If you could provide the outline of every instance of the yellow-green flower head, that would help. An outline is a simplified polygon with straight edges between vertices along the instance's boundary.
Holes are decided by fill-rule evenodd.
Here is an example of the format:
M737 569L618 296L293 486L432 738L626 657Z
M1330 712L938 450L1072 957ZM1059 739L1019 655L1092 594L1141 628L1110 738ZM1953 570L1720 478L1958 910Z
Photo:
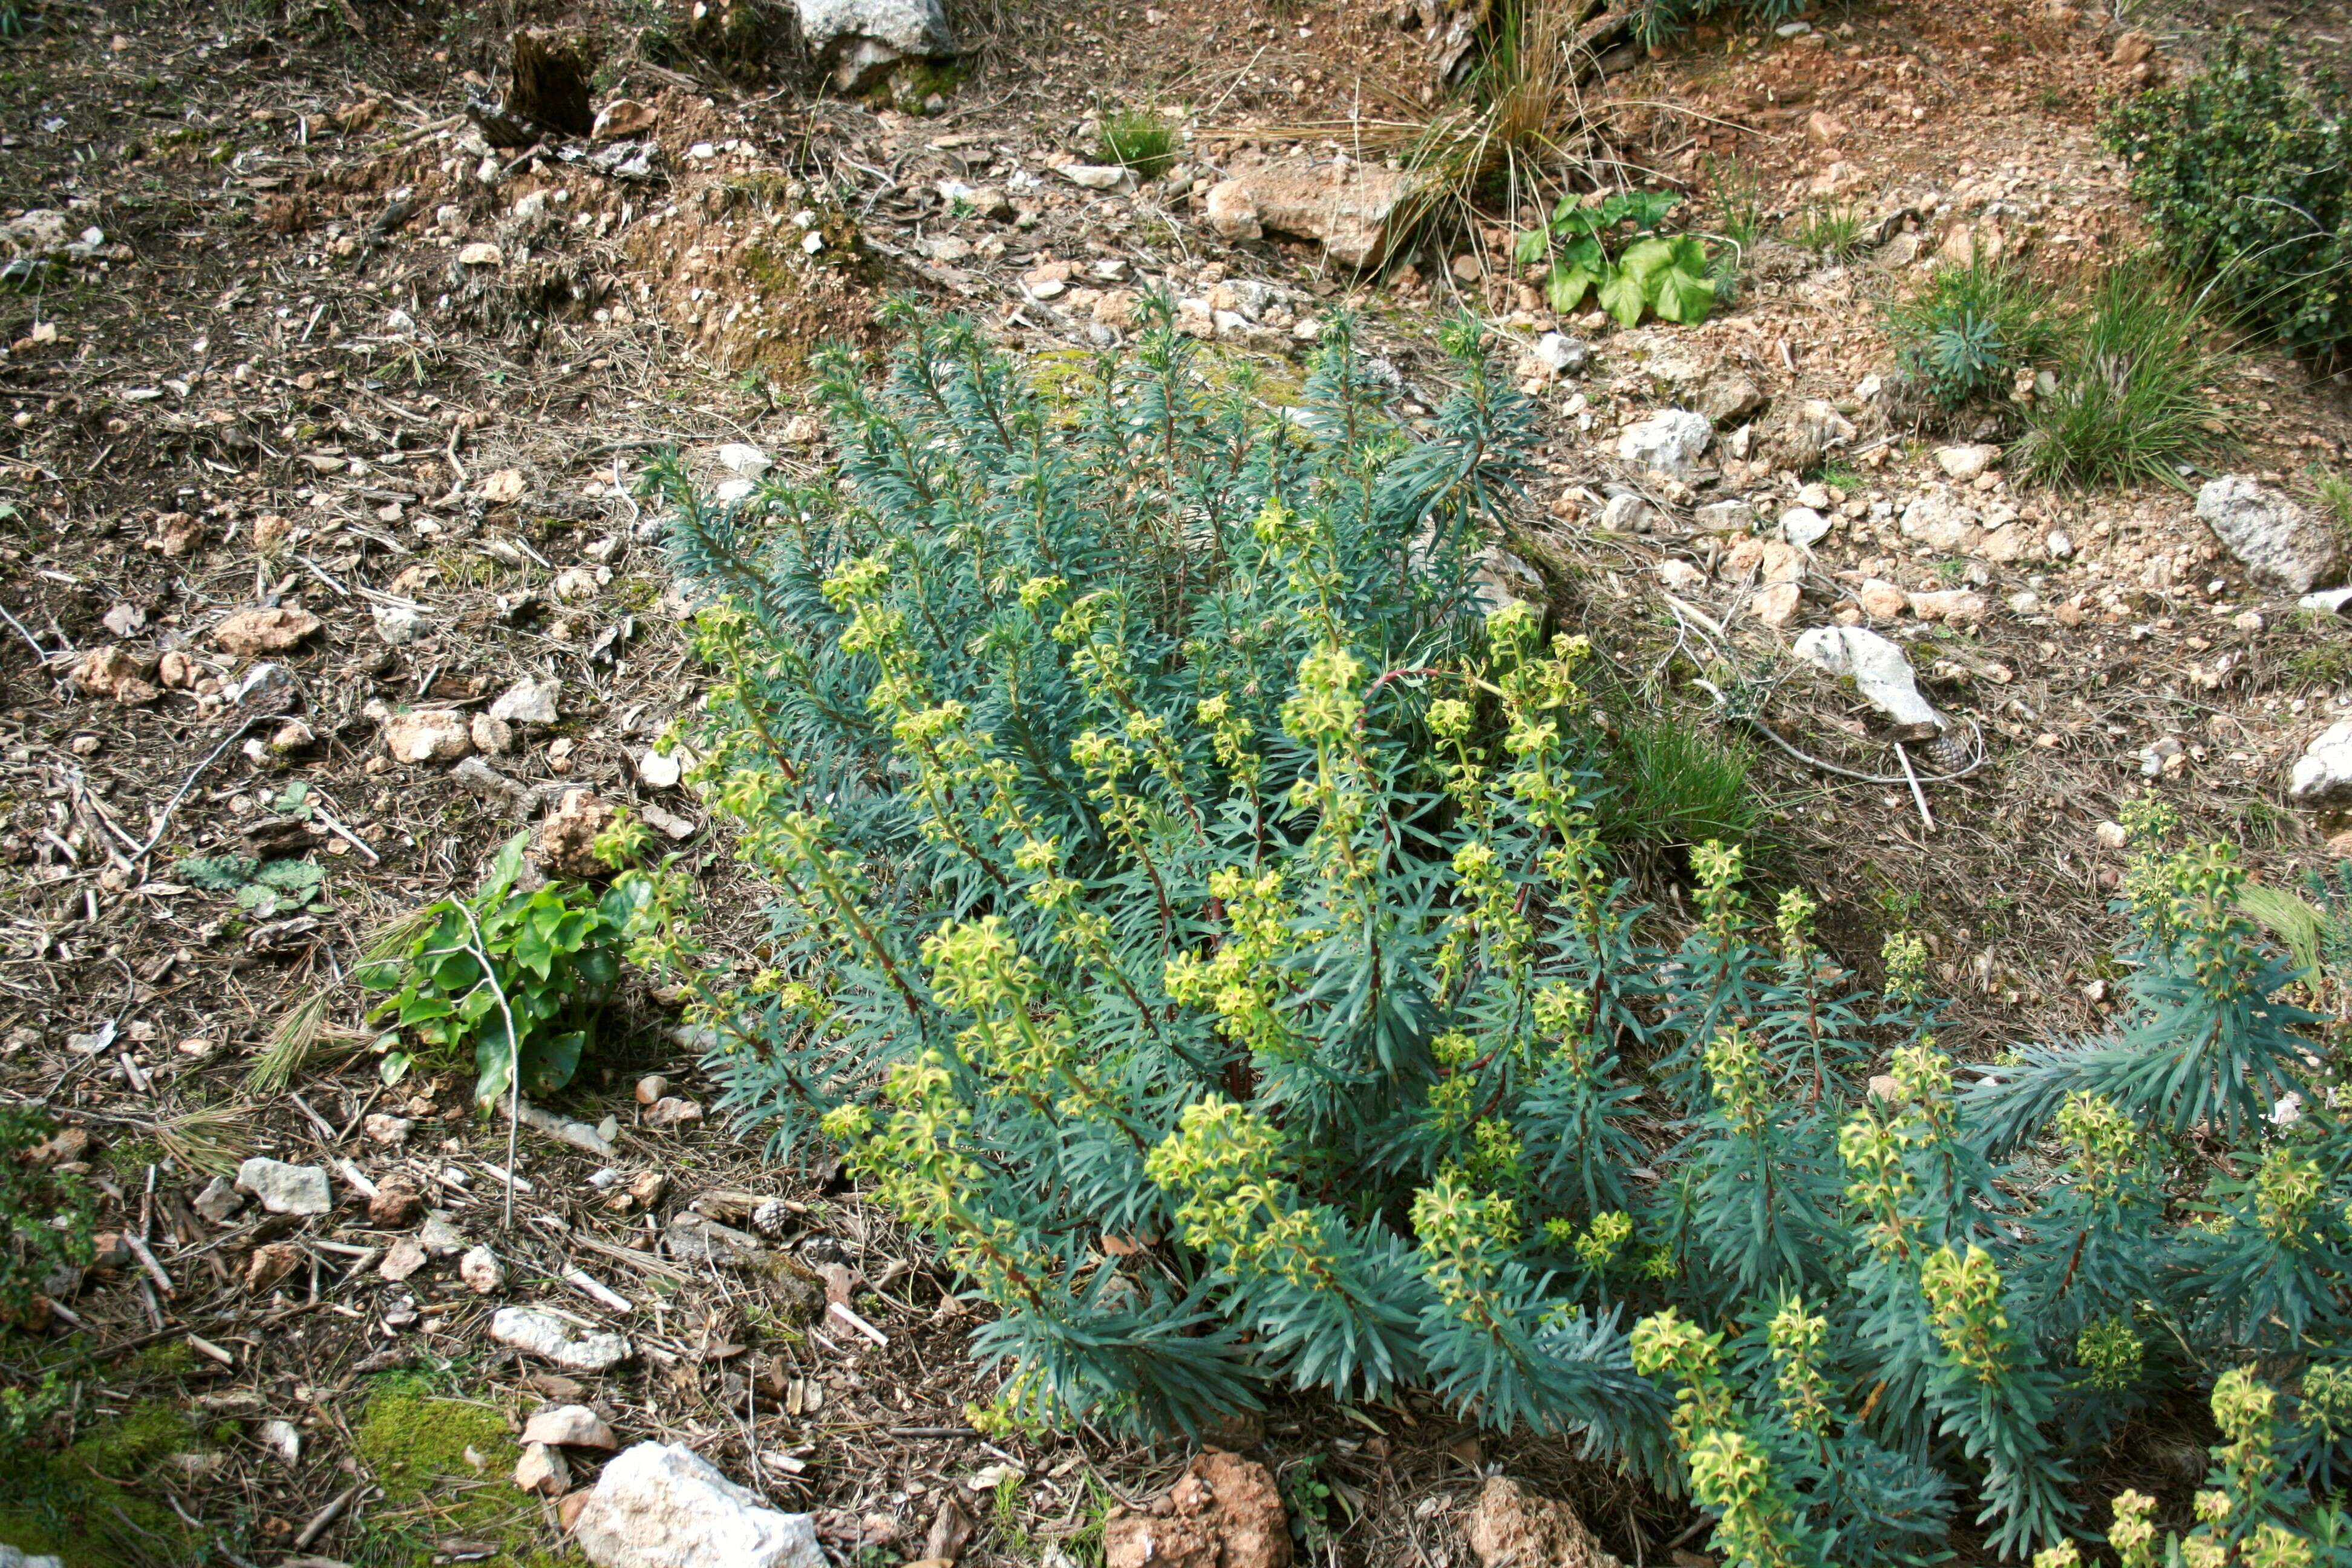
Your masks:
M1440 699L1433 703L1429 711L1428 723L1433 732L1444 739L1458 742L1469 732L1474 721L1474 710L1470 703L1460 699Z
M1914 931L1890 932L1882 946L1882 956L1885 968L1885 994L1900 1001L1916 1003L1925 998L1929 956L1925 942Z
M2094 1386L2111 1394L2126 1393L2138 1383L2144 1361L2144 1343L2125 1317L2110 1316L2094 1320L2080 1331L2074 1355Z
M1032 576L1023 583L1019 589L1019 602L1024 609L1034 616L1050 601L1058 597L1066 590L1067 584L1064 579L1056 575Z
M2273 1390L2261 1381L2252 1367L2238 1367L2226 1372L2217 1379L2211 1396L2211 1409L2217 1426L2224 1436L2235 1443L2267 1440L2276 1397Z
M1342 647L1328 644L1301 659L1295 694L1284 703L1282 717L1286 731L1300 741L1308 742L1336 741L1352 730L1361 713L1360 685L1364 669L1360 662Z
M2311 1223L2325 1196L2326 1178L2316 1162L2286 1145L2273 1147L2264 1157L2256 1180L2256 1223L2274 1243L2300 1251L2315 1238L2315 1228Z
M869 602L877 596L889 577L889 569L882 554L878 552L841 563L824 581L822 591L828 603L837 610L847 610L851 605Z
M2105 1538L2116 1552L2125 1568L2147 1568L2155 1561L2154 1545L2157 1530L2151 1519L2156 1507L2155 1499L2133 1489L2117 1494L2112 1500L2112 1521Z

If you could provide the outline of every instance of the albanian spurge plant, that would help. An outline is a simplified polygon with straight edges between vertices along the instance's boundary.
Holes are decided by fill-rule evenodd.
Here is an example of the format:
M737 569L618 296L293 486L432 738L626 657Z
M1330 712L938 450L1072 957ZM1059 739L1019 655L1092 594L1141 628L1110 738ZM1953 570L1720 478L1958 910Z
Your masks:
M2275 1388L2267 1428L2225 1449L2231 1513L2193 1540L2266 1563L2298 1540L2294 1499L2345 1474L2347 1145L2278 964L2235 913L2236 868L2219 852L2148 853L2130 885L2134 1009L2111 1038L2035 1047L1958 1092L1918 937L1890 940L1884 992L1865 990L1816 940L1802 889L1763 900L1729 845L1693 852L1696 921L1677 936L1612 867L1592 826L1601 791L1576 638L1548 637L1530 606L1477 603L1476 552L1518 490L1532 421L1465 327L1449 332L1461 385L1417 437L1391 419L1341 317L1329 322L1297 405L1272 411L1241 374L1202 364L1161 303L1128 353L1042 395L965 324L898 312L906 342L878 383L836 357L825 375L840 453L839 484L709 503L671 466L656 470L712 676L696 773L776 899L760 967L707 975L702 998L735 1108L772 1122L781 1153L838 1148L866 1186L933 1239L961 1284L992 1309L975 1348L1005 1370L984 1421L1196 1429L1284 1384L1361 1400L1417 1388L1503 1431L1558 1434L1710 1510L1723 1555L1751 1563L1928 1562L1963 1520L2011 1556L2096 1525L2073 1463L2140 1405L2224 1385Z

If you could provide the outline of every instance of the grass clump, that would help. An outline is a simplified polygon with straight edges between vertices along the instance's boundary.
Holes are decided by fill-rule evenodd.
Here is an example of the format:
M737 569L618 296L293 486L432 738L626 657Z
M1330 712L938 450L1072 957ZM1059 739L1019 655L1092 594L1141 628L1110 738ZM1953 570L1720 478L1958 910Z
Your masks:
M1755 754L1744 740L1720 740L1690 722L1657 718L1625 720L1613 740L1609 774L1614 788L1601 802L1601 834L1611 844L1664 848L1693 847L1711 839L1745 843L1753 837L1759 817L1759 805L1748 783Z
M2142 258L2117 265L2097 279L2066 334L2053 394L2035 398L2011 464L2022 477L2048 485L2081 489L2147 480L2180 485L2180 470L2231 446L2232 417L2212 387L2227 366L2197 307L2152 260Z
M1157 179L1173 166L1176 160L1177 127L1161 114L1149 109L1130 108L1115 110L1102 117L1097 146L1098 161L1125 167L1145 181Z
M2214 297L2250 324L2273 335L2289 351L2333 358L2352 344L2352 120L2340 79L2296 80L2277 41L2260 46L2233 27L2210 67L2179 83L2153 89L2125 104L2105 121L2105 137L2130 162L2132 192L2148 205L2148 218L2168 257L2187 277L2209 280Z
M1886 325L1899 364L1932 400L1948 411L1990 405L2007 397L2019 373L2053 360L2063 340L2063 325L2055 289L2014 263L1975 260L1965 266L1937 266L1920 292L1886 308Z
M1843 262L1862 251L1869 219L1860 203L1817 200L1807 205L1800 218L1796 240L1803 248L1832 260Z
M1752 170L1738 161L1709 158L1707 164L1713 237L1718 241L1711 258L1712 275L1719 302L1728 305L1736 298L1748 258L1766 232L1766 214L1761 184Z

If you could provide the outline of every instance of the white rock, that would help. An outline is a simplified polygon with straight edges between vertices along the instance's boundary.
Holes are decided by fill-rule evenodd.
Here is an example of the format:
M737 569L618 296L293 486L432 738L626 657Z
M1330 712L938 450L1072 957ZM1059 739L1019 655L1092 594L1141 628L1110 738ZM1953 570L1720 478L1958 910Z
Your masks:
M618 1445L611 1427L585 1405L570 1404L546 1406L535 1412L527 1421L521 1438L526 1443L612 1450Z
M490 1332L496 1342L548 1362L564 1371L599 1374L629 1359L634 1352L628 1340L615 1333L592 1330L577 1331L554 1314L534 1308L509 1307L500 1309L493 1318Z
M1620 459L1639 469L1653 469L1686 481L1697 475L1700 458L1713 440L1713 426L1704 415L1685 410L1667 408L1626 430L1620 438L1618 452Z
M1083 188L1098 191L1109 191L1118 187L1129 179L1129 172L1123 165L1071 163L1057 166L1056 173Z
M2325 590L2305 595L2299 599L2297 607L2302 610L2331 615L2344 614L2347 604L2352 604L2352 586Z
M2332 530L2286 497L2266 489L2250 476L2231 475L2207 483L2200 492L2195 512L2252 574L2298 595L2310 592L2343 567L2343 552Z
M876 84L898 61L908 57L942 58L954 52L954 43L940 0L796 0L803 37L842 90L862 90Z
M2063 560L2073 556L2074 545L2070 534L2062 529L2053 529L2044 537L2043 547L2046 553L2052 560Z
M245 1161L238 1169L236 1187L256 1196L270 1213L316 1216L331 1212L334 1204L327 1172L319 1166L291 1164L257 1155Z
M677 753L648 749L637 758L635 766L640 782L649 788L667 789L676 787L682 775L681 760Z
M488 711L489 718L511 724L545 726L555 723L559 716L556 699L560 689L560 680L551 677L540 679L525 679L516 684L493 702Z
M1941 552L1962 550L1978 526L1977 514L1957 501L1948 490L1937 486L1924 492L1906 505L1898 524L1902 536L1918 541Z
M1969 444L1939 448L1933 454L1937 465L1948 478L1958 482L1971 482L1987 472L2000 457L2000 448L1990 445Z
M245 1198L227 1177L215 1176L194 1202L194 1207L202 1217L215 1225L224 1225L244 1204Z
M827 1568L811 1518L762 1508L754 1497L684 1445L646 1442L635 1446L608 1463L573 1527L573 1542L600 1568Z
M415 764L464 758L472 748L468 716L453 710L419 710L388 715L383 722L383 738L388 753L396 761Z
M1797 657L1832 675L1852 679L1863 697L1898 725L1942 731L1949 721L1917 691L1915 675L1900 646L1877 634L1859 627L1836 626L1810 629L1798 637L1792 648Z
M372 619L378 637L387 645L395 647L405 646L430 635L432 627L425 616L416 610L402 605L375 604L371 605Z
M2095 841L2103 847L2120 850L2128 844L2128 832L2121 824L2108 820L2098 823L2095 829Z
M1660 581L1669 591L1679 594L1689 594L1703 588L1707 581L1706 574L1693 563L1675 558L1669 558L1661 562L1657 569Z
M416 1238L427 1250L437 1256L455 1256L467 1249L472 1244L450 1210L436 1208L429 1210Z
M1611 497L1605 504L1601 521L1602 526L1612 531L1623 533L1647 533L1656 525L1656 514L1651 504L1638 494L1622 493Z
M1756 514L1750 503L1743 500L1732 499L1710 503L1698 509L1695 515L1697 525L1702 531L1712 532L1736 532L1752 530L1756 521Z
M1571 374L1582 370L1590 362L1591 355L1591 346L1582 340L1555 331L1544 334L1534 346L1532 355L1539 363L1556 374Z
M5 1542L0 1542L0 1568L63 1568L62 1560L55 1555L34 1555L26 1553L19 1549Z
M2338 805L2352 801L2352 721L2337 722L2314 740L2294 764L2289 789L2290 798L2299 804L2313 806Z
M507 1281L507 1274L503 1265L489 1247L478 1245L466 1252L460 1259L459 1275L462 1281L478 1295L489 1295L503 1289Z
M257 1433L262 1446L289 1468L299 1464L301 1446L300 1431L292 1423L283 1419L270 1419L261 1423Z
M755 446L739 442L724 444L717 449L715 456L719 464L730 472L742 478L756 480L768 471L772 465L767 455Z
M1812 508L1801 506L1785 510L1779 521L1781 536L1789 543L1801 548L1810 547L1827 534L1832 526L1829 519Z

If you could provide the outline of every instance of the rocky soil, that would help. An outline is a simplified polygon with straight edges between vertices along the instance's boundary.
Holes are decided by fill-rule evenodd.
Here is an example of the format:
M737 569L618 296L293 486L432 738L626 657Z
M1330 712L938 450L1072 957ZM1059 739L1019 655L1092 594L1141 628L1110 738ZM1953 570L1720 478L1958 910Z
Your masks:
M1706 228L1712 159L1751 171L1780 236L1755 248L1736 303L1696 330L1555 318L1502 259L1519 214L1491 211L1444 246L1391 254L1378 124L1432 98L1457 38L1454 12L1346 1L962 11L955 69L920 30L750 47L764 11L536 15L594 40L589 123L493 137L513 61L509 18L374 5L169 10L102 3L41 7L6 41L1 483L1 1097L48 1106L65 1129L45 1155L103 1194L100 1262L0 1349L10 1387L59 1375L68 1457L0 1484L0 1541L79 1563L520 1562L576 1544L607 1563L693 1527L708 1561L1426 1564L1688 1561L1692 1518L1543 1444L1484 1438L1431 1403L1282 1410L1195 1453L1070 1435L995 1442L967 1425L969 1317L919 1247L826 1173L762 1163L758 1131L731 1126L659 994L630 993L578 1085L517 1127L477 1116L455 1066L386 1083L351 973L373 932L427 900L470 888L509 834L571 871L599 810L626 804L696 869L721 953L749 953L756 906L656 739L695 704L697 672L637 470L671 447L714 488L826 472L806 374L820 341L873 347L888 291L973 314L1055 377L1124 343L1148 291L1278 402L1328 308L1358 309L1408 418L1439 395L1434 325L1456 309L1484 317L1544 411L1543 474L1491 574L1594 637L1606 698L1752 745L1775 875L1814 886L1838 956L1867 973L1885 930L1916 925L1937 953L1964 1051L2100 1022L2124 803L2153 788L2275 881L2352 852L2352 631L2342 624L2343 535L2316 496L2352 430L2342 387L2254 353L2232 375L2250 438L2227 470L2121 493L2052 493L2012 479L1999 430L1919 431L1891 398L1880 307L1940 258L2112 258L2137 234L2096 106L2201 47L2198 15L2126 32L2072 6L1887 0L1768 37L1699 37L1682 58L1608 57L1585 109L1630 181L1686 188ZM1101 160L1100 114L1154 105L1184 127L1171 169L1149 181ZM1809 202L1854 203L1874 244L1839 262L1788 242ZM231 855L310 869L220 888L184 868Z

